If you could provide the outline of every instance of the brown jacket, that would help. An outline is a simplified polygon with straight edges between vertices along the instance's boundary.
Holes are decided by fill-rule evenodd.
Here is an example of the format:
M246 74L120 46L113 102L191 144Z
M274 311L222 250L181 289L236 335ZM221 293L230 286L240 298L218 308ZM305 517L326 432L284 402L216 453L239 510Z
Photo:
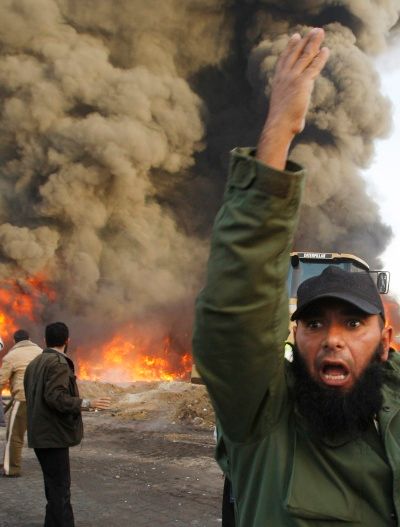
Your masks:
M19 401L25 401L25 396L23 382L26 368L30 362L42 352L42 349L34 343L29 340L24 340L15 344L4 357L0 371L0 389L2 390L9 381L10 385L10 390L13 398Z

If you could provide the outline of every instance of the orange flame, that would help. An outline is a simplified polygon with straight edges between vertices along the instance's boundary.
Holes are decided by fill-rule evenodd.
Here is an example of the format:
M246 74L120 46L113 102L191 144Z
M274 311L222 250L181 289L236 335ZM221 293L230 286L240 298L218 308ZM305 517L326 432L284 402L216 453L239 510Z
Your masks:
M0 336L5 340L10 340L14 332L22 325L38 321L45 305L50 301L55 299L55 293L46 281L44 276L38 275L24 280L2 280L0 290Z
M189 353L179 353L173 349L170 337L166 337L157 345L148 338L138 335L132 335L132 329L125 329L121 334L117 334L109 341L90 353L90 359L83 358L87 354L81 349L77 349L78 378L85 380L100 380L114 382L149 381L161 380L167 381L188 379L191 369L191 357ZM126 337L127 333L131 335Z
M79 379L102 380L110 380L116 382L143 380L162 380L166 381L189 378L191 367L191 356L181 348L177 349L169 336L157 340L128 326L124 328L108 342L98 347L81 347L76 350L78 375ZM37 275L23 280L3 280L0 289L0 335L6 343L8 350L12 343L12 335L20 326L29 329L37 325L42 325L42 316L45 305L56 300L56 293L43 275ZM44 331L41 326L38 333Z

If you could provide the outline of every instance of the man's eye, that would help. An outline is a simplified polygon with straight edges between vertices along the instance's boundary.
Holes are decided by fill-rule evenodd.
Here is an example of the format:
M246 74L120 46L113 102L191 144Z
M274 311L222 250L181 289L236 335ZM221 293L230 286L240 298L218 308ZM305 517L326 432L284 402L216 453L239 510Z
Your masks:
M354 328L356 328L360 326L361 325L361 321L358 319L349 319L347 323L349 327Z
M318 320L308 320L306 324L307 328L313 329L317 329L322 327L322 322Z

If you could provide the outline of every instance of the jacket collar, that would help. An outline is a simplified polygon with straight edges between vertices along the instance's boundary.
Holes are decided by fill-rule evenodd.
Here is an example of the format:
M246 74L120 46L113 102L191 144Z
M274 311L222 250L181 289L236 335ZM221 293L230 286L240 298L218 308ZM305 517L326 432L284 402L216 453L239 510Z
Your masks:
M18 342L14 344L10 350L16 349L20 347L32 346L36 346L37 345L30 340L26 339Z
M73 361L65 354L54 349L55 348L48 348L50 347L43 349L43 353L46 353L55 354L65 359L72 370L74 372L75 370Z

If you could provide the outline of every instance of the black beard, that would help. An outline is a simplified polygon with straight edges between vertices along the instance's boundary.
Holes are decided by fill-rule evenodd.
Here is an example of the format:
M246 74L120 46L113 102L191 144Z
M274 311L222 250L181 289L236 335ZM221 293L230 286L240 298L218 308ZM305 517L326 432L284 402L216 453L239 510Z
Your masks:
M294 390L296 405L300 413L305 419L312 434L320 438L333 438L345 435L357 436L371 426L374 417L381 408L383 399L381 391L383 380L383 364L378 360L382 353L382 345L379 345L366 369L350 391L343 392L333 387L325 386L312 379L303 360L295 346L293 350L293 358L292 369L295 381Z

